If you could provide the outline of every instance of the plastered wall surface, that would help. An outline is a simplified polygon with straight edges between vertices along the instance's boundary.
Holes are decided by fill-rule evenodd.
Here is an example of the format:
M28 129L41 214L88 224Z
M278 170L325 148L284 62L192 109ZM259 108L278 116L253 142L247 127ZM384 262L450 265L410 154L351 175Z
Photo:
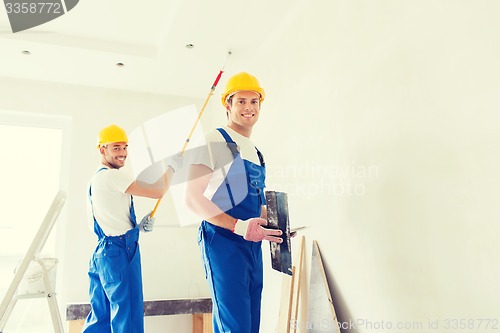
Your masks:
M465 321L474 332L487 332L489 328L477 319L486 318L497 323L500 290L496 281L500 274L497 258L500 250L496 237L499 232L497 204L500 160L499 135L498 58L500 50L497 35L499 25L494 16L500 9L495 2L420 2L324 2L324 10L304 11L302 24L315 27L316 35L300 36L301 44L277 39L274 52L266 57L267 68L260 71L263 81L271 87L280 82L279 89L269 92L261 117L262 121L254 133L259 139L268 164L269 187L289 192L291 224L313 226L302 233L309 239L307 252L310 259L311 239L318 240L339 317L349 332L389 331L401 325L399 332L443 331ZM335 54L322 53L322 42L338 45ZM277 300L268 298L267 310L277 306ZM326 30L324 22L334 22ZM268 133L276 134L271 141Z

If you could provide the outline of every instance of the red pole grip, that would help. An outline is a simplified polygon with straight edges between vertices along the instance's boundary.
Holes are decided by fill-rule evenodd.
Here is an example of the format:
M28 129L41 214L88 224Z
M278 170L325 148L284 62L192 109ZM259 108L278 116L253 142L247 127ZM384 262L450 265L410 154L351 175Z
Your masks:
M214 90L218 83L222 75L223 72L222 69L216 78L211 88L213 90Z

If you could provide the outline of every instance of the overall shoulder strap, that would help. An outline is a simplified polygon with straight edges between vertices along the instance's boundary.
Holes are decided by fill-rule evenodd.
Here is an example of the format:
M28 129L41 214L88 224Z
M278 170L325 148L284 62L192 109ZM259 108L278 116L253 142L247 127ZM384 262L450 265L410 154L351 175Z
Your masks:
M217 128L217 129L221 134L224 138L226 142L228 147L230 150L234 159L238 154L239 156L239 150L237 145L232 139L226 131L222 128Z
M106 237L106 236L100 227L95 217L94 213L94 209L92 199L92 194L91 187L92 189L91 182L89 185L88 198L90 202L91 212L92 212L92 216L94 223L94 231L95 233L98 237L98 239L102 239L102 238ZM100 171L107 170L107 168L106 167L102 167L95 173L99 173Z
M98 173L103 170L107 170L107 168L105 167L103 167L99 169L96 173ZM89 196L91 202L91 185L89 185Z
M263 154L261 153L257 147L254 148L256 149L259 160L262 167L265 167L265 162Z

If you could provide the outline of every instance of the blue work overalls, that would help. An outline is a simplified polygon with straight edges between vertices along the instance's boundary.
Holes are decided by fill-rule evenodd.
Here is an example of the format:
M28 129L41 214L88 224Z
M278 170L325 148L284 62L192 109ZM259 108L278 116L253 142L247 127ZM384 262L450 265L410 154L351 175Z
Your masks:
M208 281L212 295L213 307L213 326L214 332L239 333L259 333L263 275L261 242L251 242L227 229L216 226L204 220L199 229L199 243L205 268L206 277ZM242 159L238 151L237 146L224 129L218 128L219 132L223 135L233 155L234 160L227 174L225 180L216 191L211 201L232 217L244 220L256 217L260 217L262 206L265 202L264 190L265 184L265 166L261 153L257 150L261 166ZM238 182L234 187L230 180ZM236 201L237 196L244 199Z
M94 231L98 238L98 244L92 256L89 266L90 287L89 291L90 295L91 312L87 316L82 333L103 333L107 332L118 333L144 333L144 311L140 254L138 242L139 234L133 203L131 200L130 215L134 228L123 235L117 236L106 236L100 227L94 215ZM91 188L89 188L89 199L92 206ZM98 172L107 169L102 167Z

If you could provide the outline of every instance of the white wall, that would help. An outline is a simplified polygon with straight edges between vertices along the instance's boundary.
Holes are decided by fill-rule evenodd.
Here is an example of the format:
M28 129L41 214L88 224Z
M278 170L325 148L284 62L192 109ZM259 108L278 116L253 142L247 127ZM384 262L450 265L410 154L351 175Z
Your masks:
M341 321L359 321L358 332L369 332L382 323L422 323L425 332L430 322L440 325L438 331L445 331L448 319L465 319L474 332L487 332L484 322L479 328L478 318L498 319L500 264L498 189L500 183L499 78L500 72L499 3L494 1L326 1L310 10L304 7L299 24L315 29L315 33L305 36L280 36L271 50L255 62L266 63L256 73L268 90L268 99L264 102L261 121L254 135L266 157L269 169L268 187L289 191L290 217L293 225L312 225L305 232L309 262L312 239L318 240L326 266L335 305ZM278 300L269 297L265 306L268 310L278 306ZM322 52L326 43L335 46L335 53ZM407 332L423 330L407 328L396 330ZM359 192L348 193L348 185Z

